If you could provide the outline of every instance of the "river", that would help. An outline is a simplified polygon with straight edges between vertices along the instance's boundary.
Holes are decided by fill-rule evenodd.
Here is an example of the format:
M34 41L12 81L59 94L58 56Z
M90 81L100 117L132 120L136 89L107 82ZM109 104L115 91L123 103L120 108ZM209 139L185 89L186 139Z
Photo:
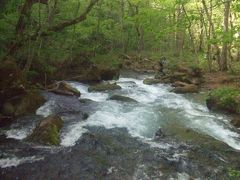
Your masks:
M72 86L78 89L81 93L81 99L87 99L84 103L76 98L57 95L51 93L43 92L47 102L37 110L36 115L21 118L8 129L1 129L1 142L0 177L7 179L189 179L193 178L204 179L230 179L233 171L240 168L240 136L239 129L234 128L230 123L230 118L222 114L210 112L205 105L204 93L183 95L170 92L172 86L163 84L153 85L144 85L142 80L150 75L133 75L129 77L123 76L115 82L123 88L121 90L99 93L89 93L87 84L75 82L67 82ZM64 126L61 132L61 147L38 146L25 142L24 138L30 133L40 119L54 113L58 114L64 119ZM108 100L114 94L123 95L134 99L138 103ZM88 120L83 120L84 113L89 113ZM158 137L154 136L158 131Z

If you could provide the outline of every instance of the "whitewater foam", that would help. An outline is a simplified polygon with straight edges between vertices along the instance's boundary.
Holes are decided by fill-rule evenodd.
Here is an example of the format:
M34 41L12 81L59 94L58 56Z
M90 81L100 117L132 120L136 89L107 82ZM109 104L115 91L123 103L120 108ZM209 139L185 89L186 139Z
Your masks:
M11 167L15 167L21 164L27 163L31 163L37 161L43 160L45 158L41 157L39 158L38 156L38 158L34 156L28 157L19 158L14 156L15 157L7 158L0 159L0 167L3 168Z

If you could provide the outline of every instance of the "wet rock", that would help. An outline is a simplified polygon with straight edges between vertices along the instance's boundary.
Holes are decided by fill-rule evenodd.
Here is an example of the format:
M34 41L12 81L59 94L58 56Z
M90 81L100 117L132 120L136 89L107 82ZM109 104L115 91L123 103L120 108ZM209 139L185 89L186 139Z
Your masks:
M156 140L161 139L166 137L165 132L164 134L161 128L155 133L155 139L158 139Z
M62 119L58 116L54 115L51 115L46 118L42 119L40 123L35 128L30 136L28 136L26 140L32 142L41 144L46 145L59 145L60 143L60 138L59 134L62 127L63 127L63 123Z
M95 102L93 100L89 99L80 99L79 102L85 104L89 104Z
M72 96L76 96L80 97L81 93L75 88L74 88L65 82L58 82L54 84L49 87L50 89L47 91L62 95Z
M199 90L198 86L191 84L187 84L185 85L181 87L182 86L178 87L175 87L171 92L183 94L186 93L198 93L199 91Z
M6 116L10 116L17 117L26 115L30 114L35 113L36 109L40 106L45 102L45 100L38 90L32 90L30 91L26 91L25 94L15 97L5 101L1 110L2 114Z
M150 85L162 83L162 80L160 79L159 79L148 78L144 79L143 83L147 85Z
M88 119L89 115L88 113L83 113L83 115L82 119L84 120Z
M111 84L109 83L105 83L107 84L101 83L103 84L99 84L94 86L90 86L88 89L89 92L97 91L98 92L105 91L114 90L121 89L121 86L120 86L115 83Z
M135 102L136 104L137 101L129 97L124 96L120 95L113 95L108 99L113 100L125 102Z

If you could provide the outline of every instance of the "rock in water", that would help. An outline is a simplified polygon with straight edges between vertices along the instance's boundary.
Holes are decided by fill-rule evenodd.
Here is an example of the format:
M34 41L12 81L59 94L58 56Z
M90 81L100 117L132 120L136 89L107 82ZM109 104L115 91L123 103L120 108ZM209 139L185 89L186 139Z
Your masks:
M74 88L65 82L57 82L57 83L52 85L49 87L50 89L49 91L54 93L63 95L72 96L76 96L80 97L81 93L75 88Z
M145 79L144 79L143 83L148 85L159 84L157 83L162 83L162 80L160 79L147 78Z
M31 135L27 137L27 139L25 140L32 142L41 144L46 145L59 145L60 143L60 134L59 136L60 131L63 126L63 121L59 116L55 115L51 115L46 118L42 119L40 122L33 131Z
M137 101L129 97L118 95L113 95L108 99L113 100L125 102L135 102L136 104Z
M121 86L120 86L115 83L112 84L108 83L106 84L99 84L94 86L90 86L88 89L89 92L97 91L99 92L103 91L114 90L121 89Z
M155 133L155 138L156 140L161 139L166 137L166 136L163 132L161 128Z

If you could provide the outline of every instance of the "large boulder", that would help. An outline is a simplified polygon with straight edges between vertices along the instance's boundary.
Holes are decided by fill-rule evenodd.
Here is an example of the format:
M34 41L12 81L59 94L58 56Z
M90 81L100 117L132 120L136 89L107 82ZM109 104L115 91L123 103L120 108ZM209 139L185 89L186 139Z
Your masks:
M124 96L120 95L113 95L108 99L113 100L125 102L135 102L136 104L137 101L129 97Z
M39 91L35 90L29 90L31 91L26 91L24 94L17 96L11 98L5 101L1 109L1 113L5 116L18 117L26 115L35 113L36 109L40 107L45 101L45 100Z
M63 126L63 121L59 116L53 115L51 115L41 120L40 122L33 131L31 135L30 135L25 139L28 141L45 145L59 145L60 143L60 131Z
M48 87L51 88L48 91L58 94L70 96L76 96L80 97L81 93L75 88L69 85L68 83L64 82L58 82Z
M235 88L225 87L226 88L221 88L211 91L206 101L207 107L211 110L220 111L224 111L229 113L233 113L240 114L240 89Z
M120 86L115 83L111 84L112 83L101 83L101 84L90 86L88 89L89 92L93 92L94 91L99 92L113 90L121 89L121 86Z

